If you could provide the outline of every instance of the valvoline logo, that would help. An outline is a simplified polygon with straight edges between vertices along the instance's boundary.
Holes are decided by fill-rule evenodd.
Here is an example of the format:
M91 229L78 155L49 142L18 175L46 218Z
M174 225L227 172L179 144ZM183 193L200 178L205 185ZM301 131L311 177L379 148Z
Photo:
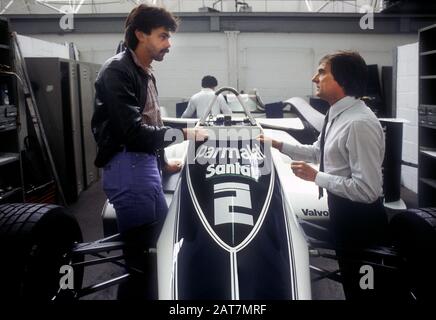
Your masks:
M307 216L312 216L327 217L329 216L329 212L325 210L321 210L313 209L314 210L308 209L301 209L304 215Z

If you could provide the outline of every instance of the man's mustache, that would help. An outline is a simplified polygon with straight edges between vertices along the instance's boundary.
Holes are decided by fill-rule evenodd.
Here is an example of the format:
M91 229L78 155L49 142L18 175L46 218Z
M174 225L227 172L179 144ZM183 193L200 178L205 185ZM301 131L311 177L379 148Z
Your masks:
M161 53L168 53L169 51L169 49L165 49L161 50Z

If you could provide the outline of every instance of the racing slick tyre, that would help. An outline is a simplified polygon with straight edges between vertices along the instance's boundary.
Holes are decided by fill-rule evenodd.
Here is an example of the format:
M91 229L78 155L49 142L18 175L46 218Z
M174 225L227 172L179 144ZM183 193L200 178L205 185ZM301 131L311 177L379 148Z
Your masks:
M390 224L392 234L393 244L397 248L404 261L403 272L404 276L402 280L403 284L407 286L412 299L428 301L435 296L436 278L433 271L436 267L436 208L422 208L420 209L410 209L404 212L398 214L393 217Z
M71 256L71 250L74 243L82 241L82 234L79 226L75 218L65 213L63 207L48 204L14 203L0 205L0 253L2 257L0 264L0 298L9 300L19 298L38 300L50 300L54 297L73 297L74 290L60 290L60 280L67 274L66 270L61 270L61 266L83 260L83 258L76 259ZM77 267L74 271L66 284L69 289L77 289L81 287L83 276L83 267Z

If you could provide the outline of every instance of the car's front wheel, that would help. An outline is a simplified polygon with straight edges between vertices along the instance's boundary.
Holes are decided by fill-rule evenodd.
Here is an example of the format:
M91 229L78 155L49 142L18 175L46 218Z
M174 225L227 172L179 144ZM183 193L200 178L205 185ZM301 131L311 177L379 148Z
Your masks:
M436 276L433 274L436 267L436 208L423 208L419 209L410 209L404 212L398 214L393 217L390 224L392 234L393 244L398 250L404 261L403 272L403 276L400 280L403 286L409 289L410 294L414 299L428 301L433 300L436 296Z
M36 300L50 300L57 296L70 297L72 294L66 294L68 289L70 293L80 288L83 277L83 267L75 268L73 273L68 265L83 259L71 256L71 250L74 244L82 241L82 234L79 226L75 218L65 213L63 208L55 205L22 203L0 205L0 298L9 299L22 298ZM59 288L62 282L64 289Z

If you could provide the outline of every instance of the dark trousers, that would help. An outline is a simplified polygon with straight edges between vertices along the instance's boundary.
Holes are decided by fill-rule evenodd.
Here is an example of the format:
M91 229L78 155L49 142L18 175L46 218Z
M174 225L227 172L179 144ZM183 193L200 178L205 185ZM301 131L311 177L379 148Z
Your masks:
M141 270L141 273L129 271L131 277L119 286L118 299L125 300L157 299L156 275L157 271L156 262L156 254L148 254L148 249L155 248L157 240L168 210L161 183L161 179L156 156L144 153L120 152L115 155L103 170L103 188L109 200L113 205L116 211L118 227L126 246L123 251L127 268Z
M337 196L329 192L328 195L328 203L330 215L330 227L333 241L335 245L345 296L347 300L359 300L376 299L381 298L381 294L386 291L386 287L383 277L383 272L376 268L372 268L373 282L373 289L363 288L361 282L363 277L369 275L367 267L364 267L361 274L361 269L364 265L365 256L361 250L373 245L384 245L388 237L388 220L383 205L382 198L370 204L356 202ZM366 279L363 279L364 284Z
M103 168L103 188L109 200L113 205L116 211L118 227L118 230L122 233L131 229L165 219L168 209L162 187L161 178L156 157L157 156L144 153L120 152L115 155L107 165Z
M117 300L154 300L158 299L157 267L157 260L156 253L149 252L149 248L154 248L163 225L163 220L154 223L137 227L121 233L122 239L126 245L123 251L125 257L125 261L130 277L127 281L120 284L118 289Z

